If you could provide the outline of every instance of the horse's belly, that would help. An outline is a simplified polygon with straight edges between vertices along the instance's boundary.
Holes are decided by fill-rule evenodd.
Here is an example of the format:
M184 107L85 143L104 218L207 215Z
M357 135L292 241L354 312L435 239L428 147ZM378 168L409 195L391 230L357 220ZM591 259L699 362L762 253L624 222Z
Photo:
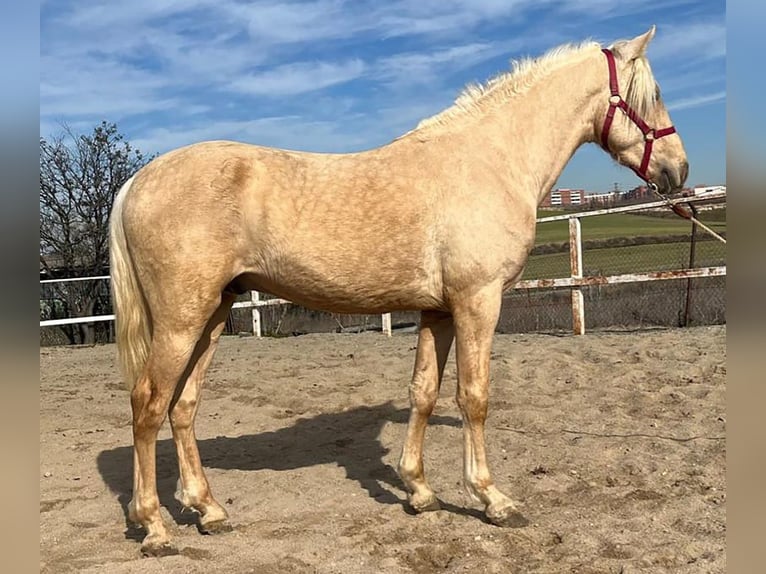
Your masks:
M441 301L427 292L414 289L384 289L380 287L357 286L353 289L341 288L334 285L320 285L315 286L313 290L298 291L290 286L280 290L277 294L298 304L311 308L333 312L344 313L379 313L403 310L440 309L444 306Z
M322 273L306 267L281 265L269 270L250 272L240 275L235 281L238 291L253 290L264 291L308 308L343 313L374 313L403 310L444 309L440 291L435 287L438 282L434 278L413 276L405 277L390 273L372 272L368 269L338 269Z

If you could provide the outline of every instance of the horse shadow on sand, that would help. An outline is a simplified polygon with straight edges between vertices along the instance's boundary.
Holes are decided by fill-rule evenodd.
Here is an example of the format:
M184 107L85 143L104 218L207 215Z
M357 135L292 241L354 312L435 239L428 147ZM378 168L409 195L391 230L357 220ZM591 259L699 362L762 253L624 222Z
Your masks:
M294 420L291 425L274 431L231 437L220 437L198 440L198 447L205 468L232 469L247 471L269 470L286 471L318 465L334 463L345 469L348 478L357 481L370 497L382 504L400 504L407 513L413 513L407 503L404 485L393 468L383 460L390 450L381 443L378 437L387 422L406 423L409 415L409 409L396 409L390 401L374 406L362 406L340 412L326 413ZM157 485L160 501L178 524L193 524L197 521L192 513L185 512L175 495L178 476L178 469L174 442L170 439L157 441ZM127 505L132 495L132 470L133 458L132 445L101 451L97 458L98 469L106 485L115 493L127 518ZM484 520L484 514L474 509L466 509L441 501L441 509L454 513L473 516ZM461 426L461 420L455 417L433 415L429 420L429 425ZM140 538L139 533L127 534L131 538ZM254 477L253 488L257 488L257 477Z

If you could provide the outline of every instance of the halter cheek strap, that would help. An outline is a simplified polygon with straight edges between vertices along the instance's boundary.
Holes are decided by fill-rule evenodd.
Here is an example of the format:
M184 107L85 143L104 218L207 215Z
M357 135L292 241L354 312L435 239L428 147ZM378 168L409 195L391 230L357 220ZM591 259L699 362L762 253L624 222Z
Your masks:
M656 130L650 127L625 101L620 94L614 55L609 49L601 49L606 57L608 65L610 90L609 107L607 111L601 134L601 144L605 150L609 151L608 138L611 126L617 109L621 109L630 120L640 129L644 136L645 144L642 160L639 168L629 166L642 180L649 182L647 171L649 165L654 141L677 131L672 126Z

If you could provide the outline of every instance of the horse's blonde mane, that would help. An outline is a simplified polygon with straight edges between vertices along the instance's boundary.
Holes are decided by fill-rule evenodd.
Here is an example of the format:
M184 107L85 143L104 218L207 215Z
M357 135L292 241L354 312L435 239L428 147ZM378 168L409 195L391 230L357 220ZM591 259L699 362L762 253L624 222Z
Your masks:
M658 94L657 84L652 72L649 62L645 56L641 56L633 61L632 72L626 87L620 86L621 92L627 104L637 112L640 116L645 117L653 108L657 102Z
M412 132L431 127L449 124L455 118L466 116L484 109L487 105L525 92L539 80L574 60L579 56L588 55L602 47L599 43L591 40L587 40L580 43L567 43L554 48L537 58L527 57L511 62L512 69L494 76L482 84L470 84L465 87L456 99L453 105L433 116L421 120ZM656 103L656 84L648 60L642 56L635 60L628 86L619 86L626 102L640 114L645 115Z

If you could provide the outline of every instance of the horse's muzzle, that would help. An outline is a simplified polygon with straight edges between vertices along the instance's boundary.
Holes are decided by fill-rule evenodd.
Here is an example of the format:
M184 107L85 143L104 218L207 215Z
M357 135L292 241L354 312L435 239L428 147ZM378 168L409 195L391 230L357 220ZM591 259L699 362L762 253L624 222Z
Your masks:
M687 161L683 161L677 168L670 167L666 167L661 170L659 177L657 181L651 182L659 193L665 195L680 192L688 176L688 171L689 167Z

